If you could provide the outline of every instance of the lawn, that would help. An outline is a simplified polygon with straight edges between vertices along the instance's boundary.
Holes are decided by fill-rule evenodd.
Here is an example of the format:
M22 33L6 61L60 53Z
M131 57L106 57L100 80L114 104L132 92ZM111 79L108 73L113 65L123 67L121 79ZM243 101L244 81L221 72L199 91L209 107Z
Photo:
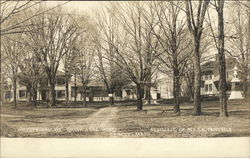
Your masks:
M228 106L229 118L223 118L219 117L219 101L206 101L202 102L202 116L192 116L192 110L193 108L192 103L185 103L181 105L181 114L177 116L172 113L172 105L168 104L150 105L145 105L143 111L136 111L135 103L117 103L115 107L110 108L107 103L99 104L95 103L86 108L80 108L80 106L70 106L71 108L59 105L57 108L51 108L39 107L36 109L31 109L24 105L19 105L19 109L14 109L11 104L4 104L1 108L1 137L71 137L131 137L164 137L168 138L185 137L215 137L250 136L250 106L249 101L243 100L237 100L233 101L229 101ZM66 130L70 128L74 130Z
M118 113L118 119L115 120L116 127L119 129L119 133L125 133L121 136L140 137L174 137L172 138L181 137L213 137L250 136L250 105L248 101L239 100L235 101L229 101L228 108L229 118L223 118L219 117L219 101L207 101L202 103L202 116L193 116L192 113L193 107L189 104L185 104L181 105L181 114L177 116L173 114L171 105L144 106L144 111L140 112L136 111L134 107L121 107Z

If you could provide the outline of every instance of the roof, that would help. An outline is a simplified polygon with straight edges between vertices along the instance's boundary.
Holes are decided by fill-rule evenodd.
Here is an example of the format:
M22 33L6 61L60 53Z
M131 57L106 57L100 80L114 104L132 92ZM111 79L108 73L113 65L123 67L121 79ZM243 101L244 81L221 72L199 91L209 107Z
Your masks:
M58 70L57 69L56 76L61 76L62 77L70 74L65 74L65 72ZM71 74L71 76L72 76L72 75Z
M209 61L207 62L201 66L201 70L203 74L204 73L213 72L215 68L217 63L214 61Z
M88 85L88 87L104 87L105 86L103 82L98 80L91 80ZM76 79L76 85L78 86L82 86L82 83L80 78L78 76ZM71 82L73 85L71 86L74 86L75 80L74 76L72 79L71 77Z
M105 86L103 82L101 81L95 80L91 80L89 84L88 85L88 86L95 87L101 87Z
M202 65L201 66L201 70L204 75L204 73L207 74L207 73L212 74L210 73L218 75L219 67L218 68L219 64L218 60L214 60L216 61L209 61L205 63ZM226 58L226 65L227 71L232 71L232 70L236 64L237 65L238 65L238 61L234 58L230 57L228 58Z

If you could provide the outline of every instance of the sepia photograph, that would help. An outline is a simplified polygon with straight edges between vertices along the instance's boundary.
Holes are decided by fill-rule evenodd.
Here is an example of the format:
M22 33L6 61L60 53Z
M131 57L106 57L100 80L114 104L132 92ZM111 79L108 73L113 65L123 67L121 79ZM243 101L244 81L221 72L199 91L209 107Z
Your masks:
M163 140L170 138L189 140L193 138L246 138L245 148L249 148L250 136L250 0L177 0L155 1L15 1L0 0L0 8L1 69L0 67L1 89L0 124L1 140L10 140L18 138L30 138L34 141L38 138L55 139L86 139L91 141L97 138L118 138L125 141L134 138L142 138L147 142L149 138L159 138ZM250 150L247 150L244 157L250 156ZM1 147L1 153L5 149Z

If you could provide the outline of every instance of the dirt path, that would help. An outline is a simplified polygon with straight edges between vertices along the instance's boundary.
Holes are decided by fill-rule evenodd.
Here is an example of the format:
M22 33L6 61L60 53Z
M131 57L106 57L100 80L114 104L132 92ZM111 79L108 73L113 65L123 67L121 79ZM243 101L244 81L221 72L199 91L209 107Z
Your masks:
M90 123L89 128L102 128L100 129L107 128L115 128L113 122L111 121L117 117L117 107L105 107L107 108L103 108L89 116L88 118L87 118L89 125Z
M97 131L95 132L102 134L100 133L105 133L105 135L110 135L108 136L114 135L112 134L116 132L116 128L113 120L115 120L117 116L118 107L107 107L106 108L102 108L98 111L94 113L84 120L84 122L87 122L87 128L91 131Z

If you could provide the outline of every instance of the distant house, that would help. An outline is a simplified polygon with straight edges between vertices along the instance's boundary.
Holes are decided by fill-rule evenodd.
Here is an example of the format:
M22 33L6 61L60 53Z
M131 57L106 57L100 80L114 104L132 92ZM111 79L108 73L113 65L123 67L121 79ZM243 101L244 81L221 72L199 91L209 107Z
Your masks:
M83 94L83 89L82 84L80 79L73 76L66 76L63 71L58 71L56 75L56 83L55 87L56 95L56 100L62 101L66 99L66 77L69 78L68 88L69 98L70 101L82 101L84 98ZM219 81L218 66L218 61L209 61L204 64L201 67L202 74L201 79L202 80L201 87L201 95L210 96L218 96L218 85ZM165 74L160 74L157 80L151 88L151 95L152 99L169 99L173 98L173 82L172 78ZM86 99L91 102L94 101L109 101L109 95L103 82L97 80L93 80L87 85ZM136 99L137 95L136 85L132 83L122 87L119 92L115 92L114 99L117 100L132 100ZM37 100L45 101L49 100L50 96L50 89L48 81L45 75L40 80L38 87L37 96ZM228 93L230 93L231 87L231 81L233 77L234 72L233 68L237 62L231 60L227 60L227 73L226 71L227 87ZM23 85L17 79L17 101L26 101L28 98L27 92L27 88ZM4 89L4 93L3 98L4 101L13 101L13 87L11 84L7 84ZM185 88L185 83L181 83L181 89Z
M137 94L136 85L133 83L131 83L127 85L122 88L122 98L125 100L132 100L136 99L137 95L135 94Z
M56 100L62 101L66 99L66 77L69 77L69 81L68 85L69 100L72 101L76 100L77 101L82 101L83 99L83 88L81 82L79 78L75 78L71 76L66 76L63 71L58 71L56 75L56 84L55 86ZM93 80L88 84L87 89L87 101L108 101L109 99L108 94L105 87L103 83L99 81ZM44 101L50 100L49 99L51 95L50 92L50 88L48 80L44 75L44 77L40 79L40 81L38 85L37 96L37 100ZM17 101L27 101L28 99L27 91L27 87L21 84L21 83L18 79L17 82ZM7 84L5 89L4 92L4 102L13 101L13 87L11 84ZM115 99L120 101L120 97L116 97Z
M214 73L215 65L215 61L210 61L206 63L201 66L202 73L201 80L202 80L201 85L201 95L217 95L218 93L218 91L216 87L215 82L214 82L216 77Z
M201 80L202 80L201 89L201 95L216 96L219 94L218 88L219 86L219 74L218 69L219 69L218 65L218 61L214 60L216 61L211 61L207 62L201 66L202 75ZM233 79L234 71L233 69L235 65L237 68L237 63L235 60L231 59L227 59L226 62L226 68L227 66L226 74L227 90L229 94L231 90L231 80Z
M157 84L157 90L159 91L160 97L160 98L165 99L169 99L173 98L173 80L165 74L161 74L159 77Z
M166 75L162 73L163 74L160 74L158 79L157 79L156 83L153 84L150 91L151 97L153 99L168 99L173 98L173 94L172 87L173 87L172 80ZM122 93L122 98L125 99L136 99L137 95L136 96L137 92L136 85L133 83L132 83L128 85L124 87L123 86ZM144 90L144 99L146 99L146 92L145 94L146 87Z
M209 61L203 64L201 67L202 74L201 79L201 95L206 96L218 96L219 92L218 90L219 82L218 63L219 62L215 60L213 61ZM156 86L152 87L151 92L152 99L169 99L173 98L173 79L169 76L165 74L161 73L158 78L157 81ZM233 78L234 72L233 68L238 65L237 64L237 60L229 58L226 60L227 68L226 74L227 86L227 91L228 95L230 94L231 90L231 81ZM136 89L135 85L131 85L129 86L124 88L123 91L123 98L136 98ZM181 82L181 96L185 96L185 92L183 90L187 88L185 82Z

